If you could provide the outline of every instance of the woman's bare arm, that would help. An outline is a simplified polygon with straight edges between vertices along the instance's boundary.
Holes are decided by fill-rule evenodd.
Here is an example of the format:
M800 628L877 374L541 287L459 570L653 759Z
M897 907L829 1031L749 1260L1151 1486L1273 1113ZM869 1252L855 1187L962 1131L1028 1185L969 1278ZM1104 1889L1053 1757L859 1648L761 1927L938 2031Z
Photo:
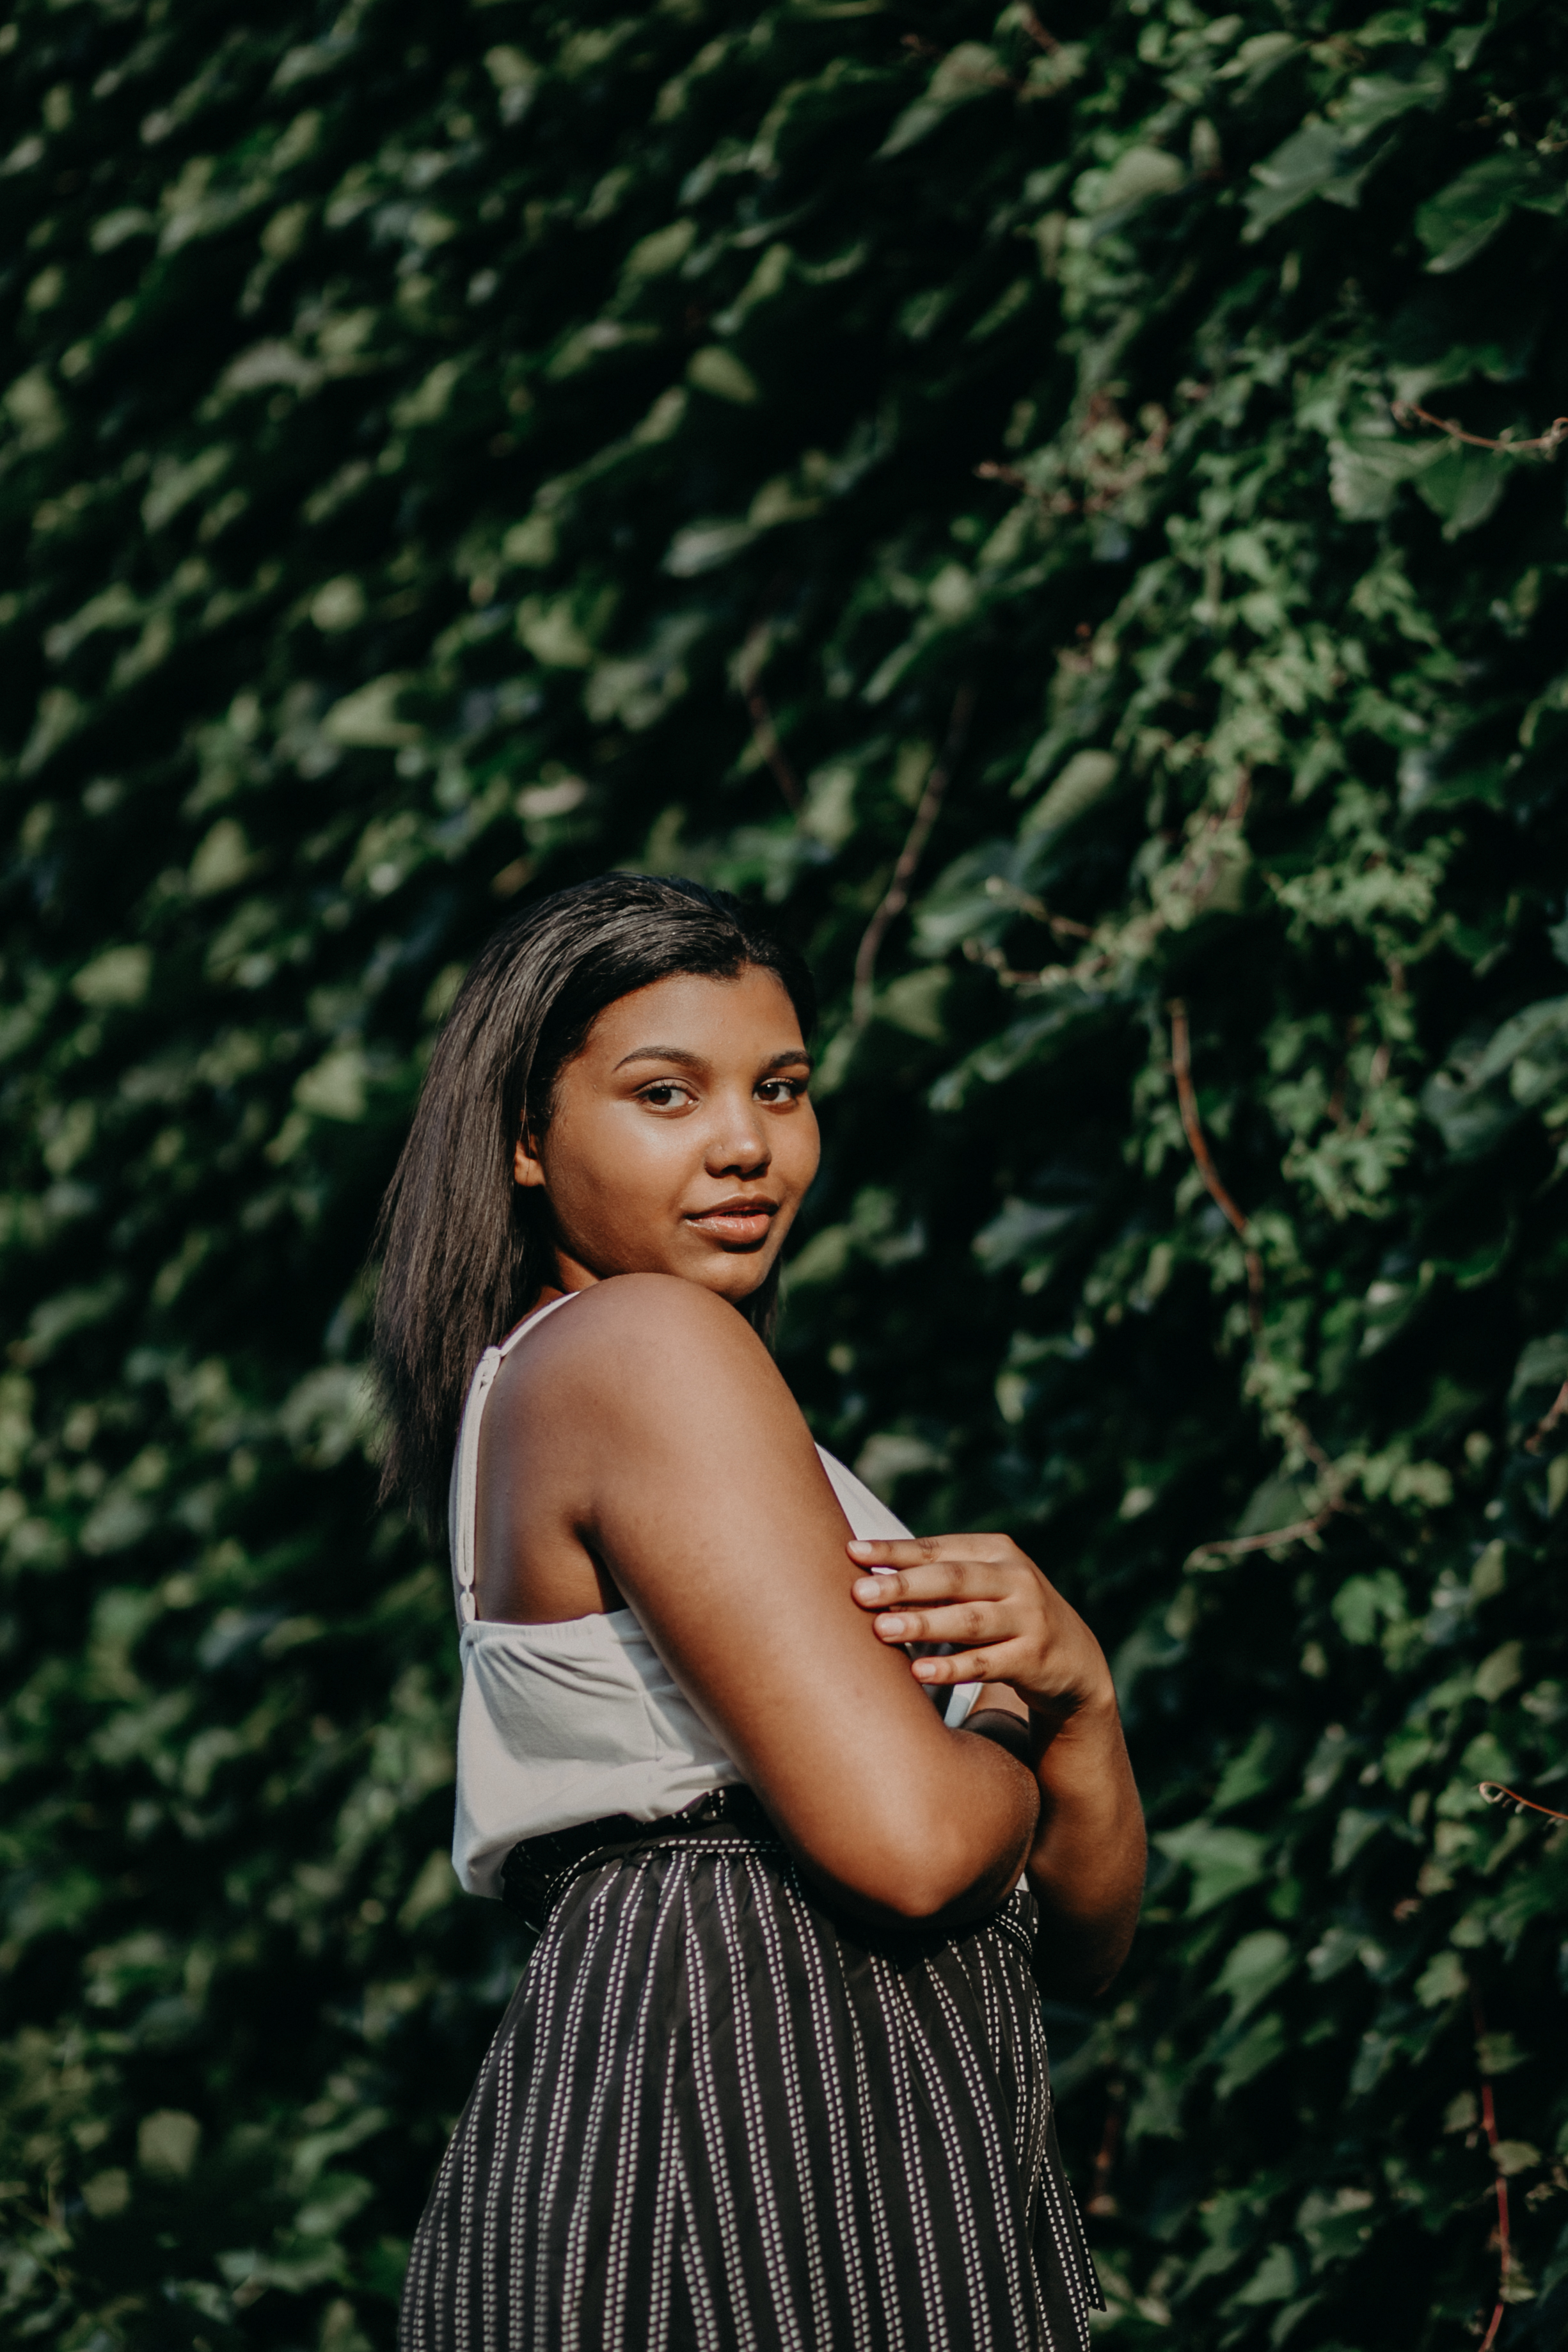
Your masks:
M1036 1837L1040 1791L1029 1769L987 1739L947 1733L938 1715L852 1600L846 1525L800 1412L762 1345L733 1308L696 1286L653 1274L603 1282L539 1328L497 1385L486 1420L507 1451L507 1486L537 1526L541 1513L602 1565L806 1868L861 1910L891 1921L957 1921L991 1908L1018 1879Z
M897 1575L864 1578L855 1588L856 1602L877 1618L881 1638L890 1644L935 1640L958 1644L953 1655L916 1659L911 1677L936 1686L977 1679L988 1686L970 1722L1032 1769L1040 1792L1040 1815L1027 1870L1044 1915L1039 1961L1042 1979L1062 1990L1098 1992L1113 1979L1130 1948L1140 1905L1146 1856L1144 1821L1108 1666L1092 1633L1030 1559L1003 1534L977 1534L850 1545L858 1563L891 1565Z
M1044 1989L1073 1996L1105 1991L1125 1960L1137 1923L1144 1881L1145 1841L1141 1806L1113 1697L1109 1710L1082 1711L1055 1725L1023 1707L1004 1708L989 1692L968 1718L977 1736L991 1738L1033 1770L1040 1790L1040 1822L1027 1872L1041 1907L1042 1924L1036 1969Z

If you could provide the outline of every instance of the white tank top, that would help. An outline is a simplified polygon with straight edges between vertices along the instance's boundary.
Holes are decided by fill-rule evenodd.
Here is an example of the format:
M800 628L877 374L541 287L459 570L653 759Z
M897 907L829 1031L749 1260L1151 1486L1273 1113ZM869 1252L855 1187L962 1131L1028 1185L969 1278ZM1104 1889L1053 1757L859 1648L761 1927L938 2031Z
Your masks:
M449 1523L463 1670L458 1736L454 1864L465 1890L496 1896L500 1865L518 1840L617 1813L647 1822L675 1812L709 1789L740 1780L737 1768L657 1654L633 1612L627 1608L553 1622L525 1624L479 1620L474 1589L478 1445L484 1406L501 1363L528 1331L576 1293L540 1307L479 1360L466 1401L451 1481ZM819 1446L818 1452L853 1535L862 1538L904 1538L909 1530L852 1472ZM968 1683L950 1691L944 1713L950 1727L961 1724L981 1685Z

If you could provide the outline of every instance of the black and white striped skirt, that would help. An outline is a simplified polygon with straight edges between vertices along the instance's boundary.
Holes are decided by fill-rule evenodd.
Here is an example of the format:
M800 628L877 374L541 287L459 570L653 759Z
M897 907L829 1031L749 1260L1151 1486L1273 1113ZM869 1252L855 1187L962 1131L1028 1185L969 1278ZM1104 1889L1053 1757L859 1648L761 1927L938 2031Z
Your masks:
M415 2234L399 2336L404 2352L1086 2352L1089 2307L1103 2307L1053 2130L1046 2049L1030 1960L1037 1908L1022 1887L988 1921L957 1934L880 1936L826 1910L776 1843L697 1832L582 1868L556 1905L485 2061Z

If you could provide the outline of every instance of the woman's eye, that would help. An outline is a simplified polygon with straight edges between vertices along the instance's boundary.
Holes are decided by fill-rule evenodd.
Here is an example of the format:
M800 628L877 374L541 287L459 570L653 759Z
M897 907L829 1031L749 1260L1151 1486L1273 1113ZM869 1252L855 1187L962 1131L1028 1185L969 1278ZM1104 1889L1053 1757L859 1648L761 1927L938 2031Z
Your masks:
M764 1081L758 1090L758 1096L766 1103L777 1103L797 1099L805 1093L807 1081L790 1078Z
M686 1091L673 1082L660 1082L643 1089L640 1098L655 1108L668 1108L685 1098Z

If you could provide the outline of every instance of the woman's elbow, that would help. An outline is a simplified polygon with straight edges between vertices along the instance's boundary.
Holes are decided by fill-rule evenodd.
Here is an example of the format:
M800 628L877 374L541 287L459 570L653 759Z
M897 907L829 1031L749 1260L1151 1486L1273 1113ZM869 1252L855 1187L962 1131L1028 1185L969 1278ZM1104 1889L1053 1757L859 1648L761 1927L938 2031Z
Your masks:
M1093 1917L1069 1919L1053 1913L1048 1898L1041 1898L1042 1918L1036 1956L1036 1974L1043 1991L1059 1999L1092 2001L1103 1998L1112 1988L1129 1956L1139 1919L1139 1902L1136 1895Z
M977 1841L933 1830L925 1833L905 1832L860 1851L850 1891L858 1903L894 1926L913 1928L941 1924L960 1925L996 1907L1008 1895L1022 1872L1029 1840L1024 1832L994 1842L992 1851L977 1850Z
M1047 1997L1078 2003L1097 2001L1110 1992L1126 1958L1126 1948L1120 1948L1113 1958L1102 1952L1087 1957L1064 1958L1059 1954L1041 1951L1037 1955L1035 1973L1040 1990Z
M967 1743L979 1761L955 1787L955 1775L883 1774L859 1780L852 1800L826 1801L822 1790L804 1819L778 1815L800 1860L858 1915L895 1928L963 1925L993 1910L1006 1898L1023 1871L1038 1827L1039 1790L1031 1774L999 1749L979 1741Z

